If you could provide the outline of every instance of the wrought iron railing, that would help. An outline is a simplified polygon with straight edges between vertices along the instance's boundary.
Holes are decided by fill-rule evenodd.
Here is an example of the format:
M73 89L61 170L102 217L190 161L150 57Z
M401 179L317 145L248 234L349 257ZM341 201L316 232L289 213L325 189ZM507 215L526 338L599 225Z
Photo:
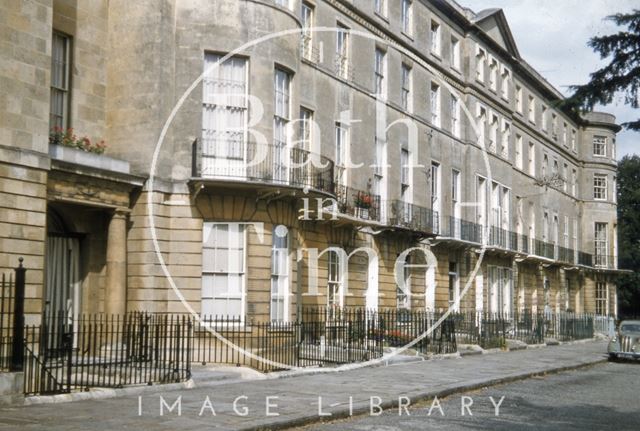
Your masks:
M537 239L532 239L532 246L531 250L535 256L544 257L548 259L555 259L555 248L553 244Z
M20 256L18 267L14 268L13 272L8 274L3 273L0 282L0 371L11 371L18 372L23 370L24 358L24 310L26 279L26 269L23 265L23 258Z
M212 178L233 181L253 182L312 189L318 190L330 194L335 193L334 178L334 162L327 158L300 148L225 139L210 138L205 140L195 140L193 146L193 176L201 178Z
M519 235L518 236L518 251L522 253L529 254L530 246L530 240L528 235L525 235L521 234Z
M386 208L386 213L387 223L391 226L396 226L424 233L435 234L439 232L438 212L433 210L399 200L394 200L385 202Z
M66 313L62 312L43 317L42 324L25 326L24 391L26 395L33 395L70 392L74 390L86 390L93 387L116 388L133 385L179 382L187 380L191 377L192 323L189 316L136 313L109 316L100 314L82 316L72 320Z
M557 246L556 255L556 259L561 262L573 264L575 263L575 252L573 249L567 248L561 246Z
M479 244L482 243L482 226L476 223L467 221L456 217L448 216L448 222L443 223L439 231L440 235L442 236L475 243Z
M617 269L617 262L616 256L597 253L593 255L593 261L594 267L602 269Z
M533 312L529 310L524 310L511 313L474 311L453 314L457 343L472 344L477 344L484 348L506 347L507 340L517 340L530 344L542 344L546 338L553 338L562 341L585 339L594 337L594 316L589 314L580 314L565 312L552 313L548 312Z
M458 343L477 344L485 348L506 346L507 340L518 340L531 344L539 344L549 337L564 341L594 337L593 316L562 312L558 313L522 311L514 313L456 312L436 325L445 313L403 309L368 310L361 308L320 308L302 309L293 321L255 321L248 317L204 316L196 322L190 315L174 314L131 313L124 316L90 315L71 321L64 314L45 318L41 325L25 327L25 359L24 363L25 395L64 393L98 387L110 387L183 381L191 377L191 363L244 365L266 372L297 366L328 366L365 361L381 357L385 347L403 347L412 342L411 350L420 353L440 354L457 352Z
M593 265L593 255L585 252L579 251L578 254L578 264L585 266L592 267Z
M336 184L335 191L338 208L338 212L364 220L381 221L381 217L380 196L356 189L340 184Z
M13 312L14 304L14 291L13 274L4 274L3 272L0 285L0 371L5 370L9 371L12 353L14 316Z
M516 232L510 231L499 227L493 226L488 227L489 233L489 239L488 246L495 246L507 250L518 251L518 236Z

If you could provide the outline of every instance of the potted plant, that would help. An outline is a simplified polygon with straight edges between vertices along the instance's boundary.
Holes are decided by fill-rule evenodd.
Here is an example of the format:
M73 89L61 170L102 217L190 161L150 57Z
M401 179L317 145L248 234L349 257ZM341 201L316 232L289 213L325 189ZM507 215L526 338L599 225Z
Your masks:
M358 192L355 196L354 203L356 210L356 216L365 219L369 219L369 210L372 205L372 198L370 194L361 192Z
M69 128L65 130L59 127L54 127L49 134L49 144L73 148L90 153L103 154L106 148L104 141L93 143L91 141L87 136L79 137L75 135L73 128Z

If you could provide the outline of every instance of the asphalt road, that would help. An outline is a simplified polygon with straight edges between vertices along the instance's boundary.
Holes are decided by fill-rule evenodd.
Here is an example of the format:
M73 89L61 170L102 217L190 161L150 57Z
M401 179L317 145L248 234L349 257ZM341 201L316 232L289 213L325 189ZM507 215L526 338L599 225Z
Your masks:
M337 422L314 425L302 428L307 431L368 430L384 431L403 430L551 430L640 430L640 363L607 363L588 368L487 388L478 391L455 395L440 400L441 410L434 401L425 401L399 413L398 409L386 411L378 416L367 415ZM471 398L473 404L461 414L461 403L469 404ZM494 403L499 404L502 396L506 397L499 406L499 415L496 417Z

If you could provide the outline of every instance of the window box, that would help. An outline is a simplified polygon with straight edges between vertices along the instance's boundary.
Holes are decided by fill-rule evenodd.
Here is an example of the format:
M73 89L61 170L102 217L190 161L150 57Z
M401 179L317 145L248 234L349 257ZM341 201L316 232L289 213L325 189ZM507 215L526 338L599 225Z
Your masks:
M70 147L54 144L49 144L49 154L52 159L74 164L92 167L98 169L127 174L130 174L130 166L128 162L100 154L92 153Z

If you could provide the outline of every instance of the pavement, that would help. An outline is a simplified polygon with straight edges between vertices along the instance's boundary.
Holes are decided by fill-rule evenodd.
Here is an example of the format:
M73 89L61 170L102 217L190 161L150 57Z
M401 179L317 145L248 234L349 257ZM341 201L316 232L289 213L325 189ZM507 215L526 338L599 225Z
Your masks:
M158 387L155 392L132 393L117 398L88 400L69 403L4 407L0 408L0 430L100 430L133 429L137 430L216 429L232 430L279 429L369 413L373 407L392 408L409 401L413 404L436 396L441 397L545 374L584 367L605 361L606 342L601 340L566 344L514 351L465 356L460 358L438 359L356 369L351 371L318 373L277 379L269 378L237 380L231 379L211 385L204 384L190 389L182 388L165 389Z
M304 427L296 431L357 431L436 430L443 431L484 429L497 431L526 430L537 431L630 430L637 431L640 427L640 406L637 395L640 382L640 362L606 363L571 371L539 377L450 396L444 399L423 401L405 410L391 409L377 416L368 415ZM463 401L471 406L463 411L461 407Z

